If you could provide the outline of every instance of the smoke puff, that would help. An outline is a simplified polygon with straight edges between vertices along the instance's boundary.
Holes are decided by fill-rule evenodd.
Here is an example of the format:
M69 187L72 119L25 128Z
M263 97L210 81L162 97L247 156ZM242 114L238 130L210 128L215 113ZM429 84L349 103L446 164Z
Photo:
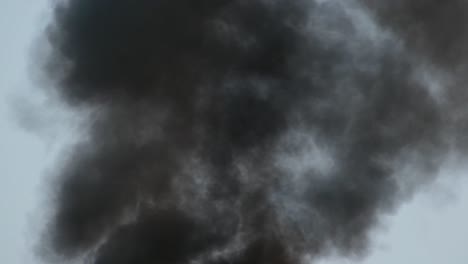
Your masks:
M351 1L346 4L340 1L232 0L139 0L70 0L57 3L54 21L48 29L53 50L48 70L62 99L73 107L90 109L93 113L87 138L76 146L59 174L60 187L56 195L56 210L48 230L47 239L55 253L69 259L85 255L94 264L123 263L298 263L305 255L317 257L333 249L345 255L364 253L368 242L367 231L375 225L380 214L394 208L400 194L397 177L399 161L411 155L420 157L415 165L428 172L436 168L441 157L448 151L447 138L451 136L447 116L449 107L440 103L418 77L418 59L439 62L442 68L452 55L442 58L442 46L459 44L439 39L424 11L419 11L429 1L412 4L392 3L403 19L397 22L390 20L393 9L384 12L382 1ZM408 23L420 26L422 34L415 36L402 27ZM436 18L448 25L452 22L442 14ZM369 25L378 31L373 37L366 29ZM414 51L426 42L430 42L423 52ZM408 41L409 47L399 45L399 38ZM313 160L329 160L327 167ZM304 160L303 164L291 166L296 160ZM427 6L428 12L438 12Z

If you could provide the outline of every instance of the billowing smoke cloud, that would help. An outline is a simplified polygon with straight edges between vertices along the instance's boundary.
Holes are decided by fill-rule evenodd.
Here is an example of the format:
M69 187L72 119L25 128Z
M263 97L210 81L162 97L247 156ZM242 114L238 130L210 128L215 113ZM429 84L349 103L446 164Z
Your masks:
M46 236L54 252L68 260L85 257L87 262L96 264L179 263L283 264L296 263L332 252L355 255L364 254L368 240L367 231L375 225L380 214L391 211L405 194L401 182L424 183L446 153L463 138L456 132L453 114L460 113L452 101L454 90L461 99L461 90L439 78L449 74L448 69L465 58L464 24L461 20L466 11L464 1L413 1L409 1L217 0L69 0L56 3L55 18L48 31L53 49L48 68L61 98L72 107L92 111L88 131L58 172L60 183L56 196L56 210ZM414 168L407 181L401 181L402 167Z

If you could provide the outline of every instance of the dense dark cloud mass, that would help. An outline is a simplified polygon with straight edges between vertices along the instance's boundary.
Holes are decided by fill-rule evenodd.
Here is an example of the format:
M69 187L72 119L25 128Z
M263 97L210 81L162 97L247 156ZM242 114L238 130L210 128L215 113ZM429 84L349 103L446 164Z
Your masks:
M368 241L367 231L375 225L380 214L391 211L404 194L398 176L403 166L415 168L412 182L423 183L461 135L453 132L452 105L431 90L423 76L428 62L441 73L453 62L461 63L465 53L465 4L461 1L429 1L249 0L67 0L56 3L54 20L47 31L52 48L47 68L61 99L76 109L88 109L92 113L86 135L75 147L57 172L59 180L54 213L46 238L55 254L69 260L84 257L88 263L101 264L205 263L216 264L293 264L334 252L346 255L359 255L365 252Z

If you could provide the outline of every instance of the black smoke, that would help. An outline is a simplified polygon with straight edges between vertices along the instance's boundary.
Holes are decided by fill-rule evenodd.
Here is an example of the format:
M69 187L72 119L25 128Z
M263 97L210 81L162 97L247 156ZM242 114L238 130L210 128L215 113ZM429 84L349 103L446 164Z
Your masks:
M461 63L464 63L467 56L467 51L466 46L468 39L467 31L468 29L468 19L466 15L468 4L466 1L460 0L447 1L443 3L433 0L423 0L409 1L399 0L393 1L371 0L363 0L377 15L379 20L386 24L401 35L408 46L415 51L435 63L442 64L446 67L454 68Z
M427 62L440 73L454 60L461 61L465 46L457 40L466 32L460 21L465 12L463 1L455 1L459 6L433 1L363 1L263 0L66 0L55 3L54 21L49 26L48 35L52 48L47 69L62 100L77 110L86 109L91 112L85 137L75 147L58 173L59 182L54 213L46 238L55 254L69 260L82 257L94 264L126 264L181 263L279 264L300 263L305 256L313 258L335 251L346 256L365 253L368 240L367 231L377 223L380 214L391 211L404 193L397 175L408 164L415 168L412 182L425 182L461 135L453 132L452 104L428 88L428 83L420 78ZM443 13L451 10L457 13L454 17Z

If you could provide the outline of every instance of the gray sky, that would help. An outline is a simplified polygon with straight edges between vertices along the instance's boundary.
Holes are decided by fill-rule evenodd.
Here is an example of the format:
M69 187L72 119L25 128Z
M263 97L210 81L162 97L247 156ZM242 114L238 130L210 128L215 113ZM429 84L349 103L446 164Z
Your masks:
M38 234L43 226L47 209L48 180L53 168L52 164L58 160L60 151L64 150L70 139L71 129L64 120L64 113L56 106L51 105L32 78L36 66L31 62L40 32L46 23L50 11L46 0L0 0L0 175L1 179L0 190L0 263L15 264L27 264L40 263L34 255L33 248L38 241ZM415 263L434 264L444 263L453 264L468 264L468 227L468 180L464 175L468 171L450 163L441 170L438 182L424 188L412 199L400 207L398 211L383 218L381 227L374 231L370 255L366 260L325 259L320 264L358 263L373 264Z

